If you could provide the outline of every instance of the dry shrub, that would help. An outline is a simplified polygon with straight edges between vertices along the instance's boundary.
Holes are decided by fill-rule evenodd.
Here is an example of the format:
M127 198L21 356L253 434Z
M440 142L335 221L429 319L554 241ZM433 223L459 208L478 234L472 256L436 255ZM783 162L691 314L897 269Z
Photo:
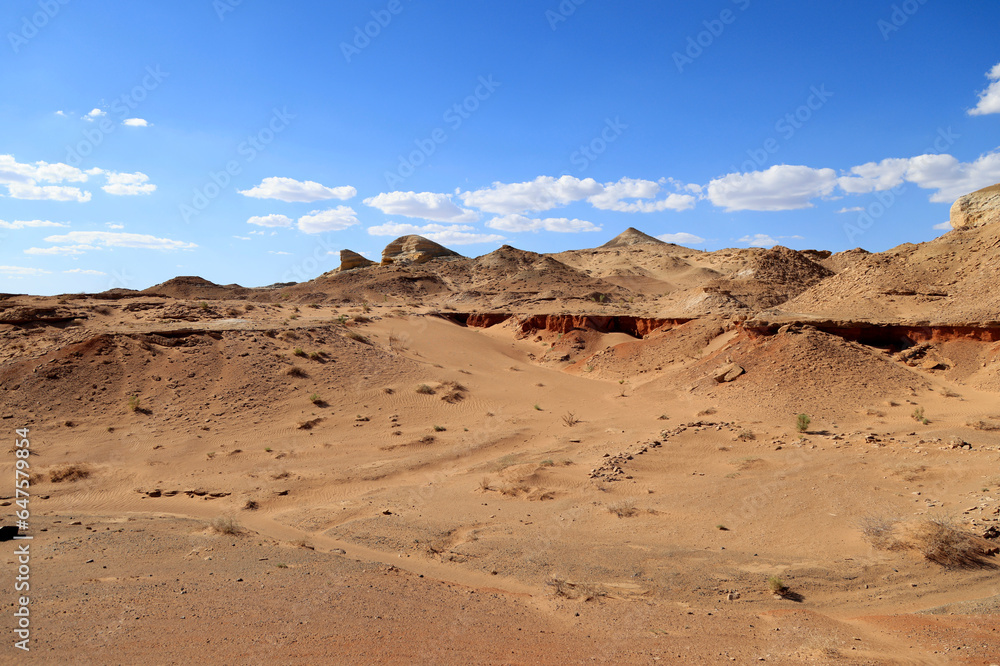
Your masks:
M913 528L910 546L919 552L928 560L948 568L994 568L994 564L986 560L987 556L994 555L998 550L996 546L987 540L961 529L949 518L929 518L921 521Z
M435 394L435 390L426 384L419 384L415 391L419 394L431 395Z
M595 583L583 582L578 583L568 581L562 578L555 577L546 581L547 584L553 587L556 595L570 599L579 599L585 601L590 601L598 598L607 596L607 591L600 585Z
M859 526L865 538L872 546L884 550L913 550L919 553L926 559L947 568L994 568L995 564L985 558L1000 552L1000 548L988 540L962 529L950 517L925 518L903 527L896 519L877 516L870 516L859 520Z
M517 497L520 494L530 492L530 488L525 484L521 482L515 483L506 483L501 486L500 493L505 496Z
M891 473L893 476L897 476L906 481L910 482L918 480L921 474L927 471L927 467L923 465L898 465Z
M450 404L454 404L460 402L466 398L464 394L458 391L450 391L440 397L442 400Z
M749 430L743 430L738 434L737 439L740 441L753 441L757 439L755 433Z
M303 369L297 366L292 366L286 370L285 375L298 378L304 378L308 377L308 373Z
M73 482L85 479L91 475L91 471L86 466L77 464L71 464L65 466L54 468L48 472L49 478L52 483L58 483L66 481Z
M237 535L243 532L243 528L235 518L230 516L222 516L214 519L211 523L211 527L216 533L228 535Z
M607 510L620 518L634 517L638 512L635 506L635 501L630 499L623 499L607 505Z
M745 471L753 468L763 462L762 458L756 457L743 457L732 461L739 471Z
M996 431L1000 430L1000 423L986 420L979 420L977 421L971 421L967 422L967 426L980 431Z
M893 550L899 548L900 544L894 534L898 520L890 517L873 515L863 517L858 521L858 525L866 541L875 548L883 550Z

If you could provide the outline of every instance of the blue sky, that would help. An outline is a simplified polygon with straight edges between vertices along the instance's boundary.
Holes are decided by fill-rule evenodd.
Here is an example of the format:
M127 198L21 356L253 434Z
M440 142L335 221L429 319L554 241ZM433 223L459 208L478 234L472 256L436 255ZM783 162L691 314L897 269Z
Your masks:
M279 3L250 0L131 1L6 0L0 14L0 291L48 294L125 287L140 289L181 274L250 286L305 280L336 267L343 247L377 258L389 240L417 232L473 257L506 245L542 252L598 246L629 226L699 249L773 245L840 250L861 246L874 251L940 236L956 196L1000 180L1000 5L988 2L846 0L838 3L744 0L680 3L583 0L504 2L395 0Z

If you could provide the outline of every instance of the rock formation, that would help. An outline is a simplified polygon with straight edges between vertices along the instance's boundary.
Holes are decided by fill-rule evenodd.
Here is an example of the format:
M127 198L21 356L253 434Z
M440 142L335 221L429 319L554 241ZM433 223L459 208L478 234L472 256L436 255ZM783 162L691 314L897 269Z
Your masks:
M630 227L614 238L599 247L604 248L611 248L626 247L639 244L644 244L665 245L664 241L658 239L634 228Z
M340 250L340 256L341 264L338 271L343 272L357 268L362 268L375 265L375 262L369 260L357 253L348 249Z
M422 264L433 259L446 258L460 258L461 255L419 235L407 235L396 239L386 246L382 254L382 265L397 264Z
M1000 183L960 197L953 205L950 212L950 222L952 229L969 229L1000 221Z

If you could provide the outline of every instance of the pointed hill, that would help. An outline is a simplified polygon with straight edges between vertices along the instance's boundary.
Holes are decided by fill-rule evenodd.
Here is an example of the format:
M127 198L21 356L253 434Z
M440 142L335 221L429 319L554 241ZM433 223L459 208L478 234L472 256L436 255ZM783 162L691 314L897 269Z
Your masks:
M605 249L628 247L635 245L668 245L665 242L636 229L631 226L616 237L599 247Z

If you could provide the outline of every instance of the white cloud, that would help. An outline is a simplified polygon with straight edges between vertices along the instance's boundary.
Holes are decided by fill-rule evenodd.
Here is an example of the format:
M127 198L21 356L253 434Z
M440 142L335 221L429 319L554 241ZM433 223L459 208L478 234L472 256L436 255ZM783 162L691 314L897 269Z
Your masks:
M993 184L1000 182L1000 152L993 152L982 155L974 162L964 163L949 155L926 155L910 158L906 179L924 189L934 189L938 190L930 197L931 202L951 203L960 196Z
M475 233L475 228L468 225L452 225L438 224L416 225L408 223L390 223L367 228L369 235L398 237L408 235L420 235L428 239L443 245L460 245L481 243L498 242L504 240L503 236L492 234L481 234Z
M56 183L65 181L70 182L83 182L87 181L89 173L63 163L49 163L42 161L32 163L19 163L11 154L0 155L0 183L21 183L26 184L38 181Z
M246 223L264 227L289 227L293 225L293 220L285 215L275 214L250 217ZM262 234L265 232L249 232Z
M0 274L15 277L30 277L48 274L50 274L50 271L37 268L10 266L0 266Z
M62 117L67 117L67 115L64 111L60 110L55 111L55 115Z
M950 221L944 221L944 222L937 224L932 227L935 230L949 231L952 230L952 225L951 227Z
M234 235L233 238L241 240L248 241L252 240L250 237L246 236L242 236Z
M262 183L251 189L238 191L244 196L263 199L275 199L287 202L302 202L306 203L332 199L346 200L355 197L358 191L352 186L346 186L330 188L313 181L298 181L292 178L276 177L263 178Z
M1000 62L987 73L987 77L991 82L986 89L979 93L979 100L977 106L967 112L970 115L983 115L1000 113Z
M106 175L108 184L101 188L110 195L123 196L145 195L150 194L157 189L156 185L148 183L149 177L145 174L140 172L132 173L125 173L107 172Z
M82 117L82 119L87 121L92 122L97 118L104 117L108 113L98 108L95 108Z
M694 207L697 198L689 194L671 193L662 199L653 200L661 189L661 183L647 180L623 178L617 182L604 184L602 192L587 198L594 208L624 212L640 212L647 213L668 210L682 211ZM624 200L636 200L628 203Z
M681 245L697 245L707 242L704 238L685 232L677 232L679 233L667 234L662 234L655 237L665 242Z
M313 234L328 231L339 231L359 223L354 210L348 206L339 206L333 209L312 211L309 215L303 216L298 219L298 228L305 233Z
M364 200L365 205L376 208L385 214L425 219L440 222L465 223L477 221L479 216L476 212L461 208L452 201L450 196L446 194L427 192L398 192L382 193Z
M865 210L864 207L858 206L853 207L844 207L837 211L835 211L839 214L862 212Z
M97 246L82 244L63 246L56 246L45 248L38 248L34 247L23 250L25 254L32 255L57 256L74 256L81 255L89 251L100 250Z
M506 239L502 236L494 234L483 234L460 231L453 229L448 230L423 234L428 239L445 246L464 245L487 243L498 243Z
M123 229L126 227L122 224L109 222L105 224L109 229L118 230Z
M197 248L196 244L176 240L159 238L150 235L120 232L98 231L73 231L66 234L46 237L44 240L49 243L62 244L66 243L82 249L92 249L96 247L127 248L161 250L180 250ZM43 252L33 252L25 251L29 253L45 253Z
M70 269L68 270L64 270L63 273L70 274L88 275L101 276L108 275L104 272L96 270L82 269Z
M91 192L83 191L76 187L60 186L40 186L33 183L8 183L7 186L10 196L15 199L32 200L73 201L82 203L90 201L92 197Z
M9 222L0 219L0 229L20 230L27 228L60 227L67 227L70 225L44 220L17 220Z
M733 173L712 181L707 185L708 198L714 205L725 208L727 212L746 210L761 211L775 211L799 209L812 207L812 199L831 194L837 184L836 172L830 168L814 169L804 165L774 165L767 170L747 173Z
M269 250L268 253L270 254L286 256L290 256L291 254L290 252L282 251L275 251Z
M772 247L778 244L778 241L766 234L756 234L752 236L745 236L739 239L741 242L749 244L752 247L756 247L767 248Z
M39 183L85 182L95 173L94 168L86 172L63 163L47 163L43 161L33 163L19 163L11 154L0 155L0 184L6 185L11 198L31 200L75 201L84 202L91 200L91 194L76 187L45 185ZM102 172L97 168L96 173Z
M507 184L495 181L491 187L459 194L465 205L501 215L534 211L545 211L600 194L604 189L601 184L590 178L581 180L571 176L565 175L557 179L549 176L539 176L534 181Z
M150 125L147 120L140 118L128 118L123 120L122 124L126 126L135 127L149 127Z
M386 224L369 227L367 231L369 235L398 237L411 234L423 235L428 233L441 232L448 230L463 231L475 231L474 227L467 225L455 225L437 224L417 225L409 223L386 223Z
M588 221L576 219L560 218L533 219L517 214L511 214L501 217L497 217L485 223L487 227L508 232L524 232L528 231L537 232L543 230L553 232L567 233L580 232L600 232L601 228Z
M257 230L248 232L251 235L258 235L262 236L267 235L267 232L263 230ZM277 232L271 232L272 236L273 235Z
M877 162L871 162L850 168L850 176L843 176L838 179L838 185L846 192L852 194L868 193L874 191L884 191L902 184L910 163L909 159L890 158Z

